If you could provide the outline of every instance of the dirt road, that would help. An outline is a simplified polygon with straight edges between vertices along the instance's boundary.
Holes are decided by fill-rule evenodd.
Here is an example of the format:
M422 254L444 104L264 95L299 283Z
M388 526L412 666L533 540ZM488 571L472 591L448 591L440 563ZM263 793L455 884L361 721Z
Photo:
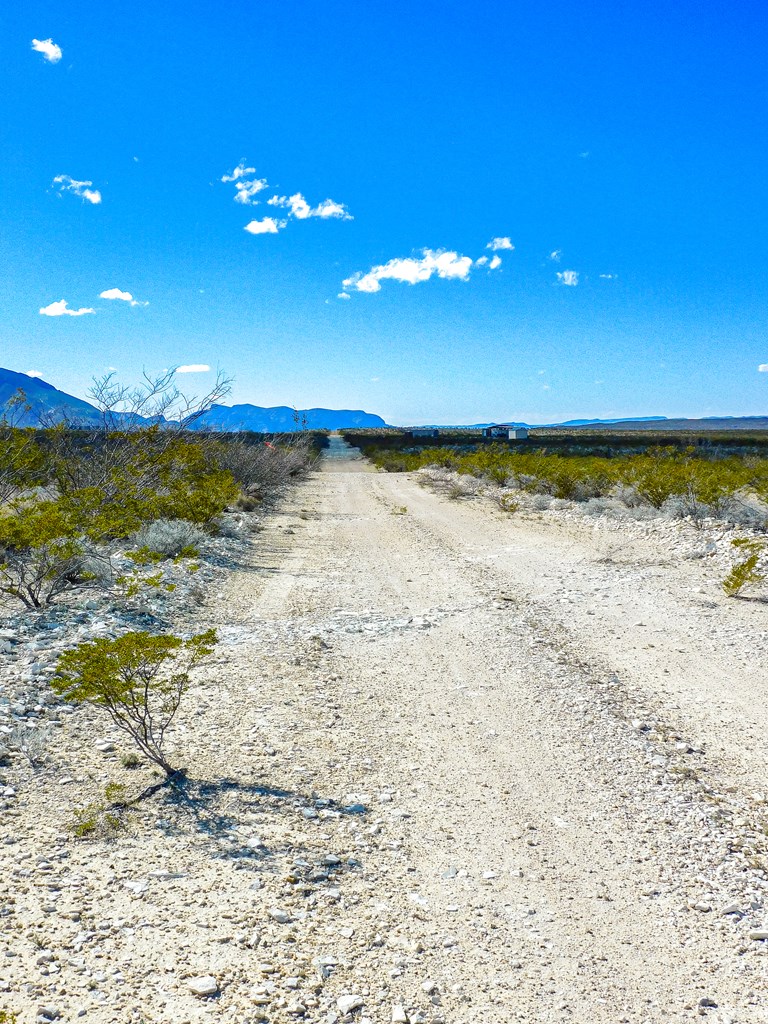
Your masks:
M712 626L697 594L699 567L665 568L651 549L606 553L606 543L493 514L488 507L446 501L404 476L355 472L367 466L332 458L295 499L309 519L294 518L280 573L262 590L257 615L296 620L327 646L323 660L329 716L327 780L339 773L365 804L385 799L379 812L400 855L381 877L381 898L397 906L409 933L422 935L429 975L457 1000L446 1018L452 1021L555 1020L603 1021L689 1019L700 1012L737 1020L766 1020L764 944L746 937L762 920L762 876L744 870L744 854L731 849L733 809L719 787L744 782L746 793L763 785L765 705L754 698L755 685L765 686L765 631L727 655L721 633L746 626L738 617ZM763 607L742 613L758 627ZM708 597L727 613L734 602ZM734 903L740 914L722 915Z
M617 534L505 515L484 501L455 502L426 490L411 476L378 474L335 443L322 471L298 487L259 535L250 559L191 628L215 624L222 642L204 694L178 726L176 748L195 754L189 797L146 812L130 841L68 848L68 871L89 876L78 896L93 922L109 921L100 950L104 978L116 967L123 984L86 1003L86 1020L180 1022L211 1020L479 1024L531 1022L767 1021L765 915L765 607L721 598L702 564L664 560L651 539L629 545ZM50 796L43 785L28 797L30 821L50 817ZM190 992L190 978L211 975L218 987L211 998ZM73 940L61 924L44 943L71 951ZM57 1001L74 1015L73 981ZM55 842L60 821L50 824L48 844Z

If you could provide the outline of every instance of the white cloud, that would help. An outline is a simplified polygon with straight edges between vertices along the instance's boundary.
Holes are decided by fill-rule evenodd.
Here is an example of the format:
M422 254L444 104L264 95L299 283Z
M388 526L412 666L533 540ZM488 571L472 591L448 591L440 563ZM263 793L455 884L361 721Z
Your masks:
M502 260L498 255L494 255L490 262L489 267L490 271L496 269L502 264Z
M323 219L336 218L347 220L351 220L354 218L349 214L345 205L337 203L329 198L319 203L311 215L319 217Z
M232 171L231 175L225 175L220 179L222 183L235 182L244 177L256 173L255 168L249 167L245 167L245 161L241 160L240 164Z
M140 306L146 306L150 303L135 300L130 292L124 291L117 288L113 288L104 291L98 295L100 298L110 300L119 300L127 302L133 307Z
M253 199L258 193L268 187L267 179L255 179L250 181L241 180L236 182L236 193L233 199L237 202L244 205L255 205L260 201Z
M605 274L600 274L598 278L605 280L615 280L618 275L610 273Z
M768 372L768 364L760 364L758 367L758 372Z
M178 374L187 373L202 373L209 372L211 368L206 364L188 364L177 367L175 372Z
M346 300L350 300L350 296L347 292L342 292L337 295L338 300L339 299Z
M288 223L284 220L276 220L270 217L266 217L261 220L253 220L244 226L244 230L254 235L276 233Z
M558 249L554 249L549 255L549 260L559 263L561 259L562 254L562 250Z
M330 199L326 199L313 208L309 204L301 193L296 193L288 197L282 196L274 196L268 201L268 205L289 208L291 216L301 220L316 217L324 219L334 218L348 220L353 219L345 206Z
M54 317L66 315L67 316L79 316L96 313L94 309L84 307L77 310L68 308L68 304L66 300L63 299L53 302L47 306L40 308L39 313L46 316Z
M62 57L62 49L50 39L44 40L32 39L31 48L35 51L43 54L45 59L51 63L58 63Z
M114 288L103 291L99 296L100 298L112 300L120 300L130 302L134 301L131 293L115 288Z
M43 378L43 373L39 371L33 370L24 371L25 375L32 378Z
M351 288L360 292L373 293L381 291L381 280L390 279L410 284L415 284L428 280L435 274L440 278L468 280L473 263L470 257L460 255L454 251L433 250L425 249L421 258L408 258L394 259L385 264L374 267L366 273L357 273L342 282L344 289Z
M577 286L579 279L579 272L571 270L566 270L562 272L557 272L558 282L566 286Z
M489 262L489 258L487 256L483 256L475 261L475 266L483 266Z
M514 250L514 246L509 237L495 237L487 244L486 248L493 251L504 250Z
M93 181L78 181L67 175L58 175L53 180L53 184L58 185L61 192L69 191L92 204L100 204L102 200L102 194L97 190L91 189Z

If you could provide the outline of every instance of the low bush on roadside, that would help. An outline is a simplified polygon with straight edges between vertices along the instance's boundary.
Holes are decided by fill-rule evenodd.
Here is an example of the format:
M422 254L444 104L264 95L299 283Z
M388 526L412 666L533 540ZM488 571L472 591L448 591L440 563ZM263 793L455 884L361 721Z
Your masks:
M194 684L189 673L211 654L217 641L215 631L209 630L187 640L171 635L160 636L144 632L131 632L115 639L103 638L82 643L61 655L51 686L64 700L86 703L107 713L114 723L129 736L144 755L171 777L179 771L170 764L164 751L165 737L185 695Z
M748 538L736 538L731 542L733 547L737 549L746 556L743 560L734 565L722 583L723 589L727 596L738 596L745 586L763 583L767 579L768 569L762 565L763 556L768 550L768 543L761 540Z
M196 557L208 539L207 535L193 523L180 519L173 520L159 519L142 527L131 539L137 550L150 552L165 558Z

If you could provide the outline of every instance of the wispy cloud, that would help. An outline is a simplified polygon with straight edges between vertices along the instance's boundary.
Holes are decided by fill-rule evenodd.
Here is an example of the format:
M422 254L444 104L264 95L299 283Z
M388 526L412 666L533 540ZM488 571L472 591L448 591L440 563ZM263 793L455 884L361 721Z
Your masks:
M62 49L50 39L44 40L33 39L31 43L31 49L42 54L47 62L54 63L58 63L61 59L63 54Z
M277 195L268 200L268 205L288 208L291 216L301 220L316 217L323 219L333 218L347 220L353 219L345 206L330 199L326 199L313 209L301 193L296 193L288 197Z
M601 273L598 278L605 280L615 280L618 275L610 273Z
M70 192L94 205L102 203L102 196L100 191L92 189L93 181L78 181L67 175L58 175L53 180L53 184L59 186L59 193Z
M289 219L306 220L311 218L349 220L353 219L346 206L329 198L322 201L313 207L300 191L289 195L278 195L265 178L255 178L256 169L247 165L243 159L230 173L223 175L220 180L224 183L234 183L235 189L234 200L242 205L256 206L262 201L261 194L269 189L273 194L266 201L268 205L287 211L282 220L270 217L252 221L244 227L248 232L254 234L275 234L287 225Z
M557 277L560 284L574 287L578 285L579 281L579 272L571 270L566 270L562 272L557 272Z
M758 372L768 372L768 363L764 364L760 364L758 367Z
M254 235L265 234L276 234L279 230L285 226L287 222L284 220L276 220L271 217L265 217L261 220L253 220L244 226L244 230Z
M137 301L130 292L124 291L117 288L113 288L104 291L98 295L100 298L110 300L118 300L127 302L134 307L139 306L146 307L149 303L145 301Z
M177 367L175 372L178 374L189 373L205 373L210 371L210 366L206 364L188 364Z
M342 282L343 288L368 293L374 293L381 290L381 281L389 279L413 285L429 280L434 274L441 278L468 280L473 264L473 260L454 251L424 249L420 258L413 257L392 259L385 264L373 267L366 273L356 273Z
M561 259L562 255L562 250L558 249L552 250L549 255L549 258L551 261L559 263Z
M505 237L495 237L487 244L486 248L493 251L504 250L514 250L514 246L509 237L503 236Z
M496 254L491 258L483 256L474 261L475 267L478 267L488 265L488 270L496 270L502 263L502 259Z
M348 293L344 292L342 292L337 295L337 298L344 300L349 300L351 297Z
M39 371L35 370L27 370L29 371L24 371L25 375L29 377L39 379L43 377L43 373Z
M237 167L228 175L225 174L220 180L224 183L235 182L245 177L256 173L255 168L245 166L245 161L241 160Z
M234 198L235 202L245 205L256 205L259 201L254 198L257 194L267 188L268 184L266 179L256 179L248 181L243 180L235 182L236 192Z
M94 314L95 310L91 308L70 309L66 300L63 299L53 302L47 306L40 308L39 313L42 315L52 317L65 316L80 316L88 314Z

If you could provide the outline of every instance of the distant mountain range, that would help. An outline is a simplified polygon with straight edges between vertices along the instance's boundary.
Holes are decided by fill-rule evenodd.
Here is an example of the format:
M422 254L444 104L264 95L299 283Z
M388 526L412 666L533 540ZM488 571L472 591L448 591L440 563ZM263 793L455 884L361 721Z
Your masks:
M291 432L305 428L310 429L373 428L386 426L385 421L379 416L360 410L334 410L321 408L297 410L285 406L268 408L245 404L232 406L215 405L193 424L194 429L275 433ZM10 370L0 368L0 414L8 408L8 404L20 390L24 392L29 409L12 415L8 412L7 417L18 426L37 426L42 422L46 423L66 421L77 426L93 426L102 424L101 414L93 405L59 390L43 380Z
M8 405L22 390L30 407L27 412L20 409L6 415L15 424L21 426L36 426L43 422L58 422L65 419L84 425L96 425L101 423L101 417L97 409L88 403L58 390L40 378L31 377L26 374L0 368L0 413L9 409Z
M344 428L367 428L386 427L385 421L379 416L360 410L335 410L320 408L297 410L287 406L271 407L260 407L248 404L230 406L213 405L209 412L195 421L193 429L233 431L243 430L270 433L290 432L306 428L312 430L334 430Z
M303 428L321 430L383 428L388 426L380 416L360 410L336 410L317 408L298 411L286 406L262 407L249 404L241 404L233 406L215 405L193 425L194 429L275 433L292 432ZM93 405L59 390L40 378L0 368L0 418L11 400L21 390L25 393L28 410L9 418L19 426L36 426L40 424L65 421L77 426L95 426L103 424L101 414ZM699 419L667 418L662 415L628 419L577 419L554 424L530 424L519 421L509 421L510 425L532 428L537 426L604 429L648 430L768 430L768 416L726 417L710 417ZM438 425L438 429L479 429L492 423L454 426Z
M658 430L702 432L707 431L742 430L768 430L768 416L722 417L711 417L691 419L679 418L669 418L662 416L643 417L620 419L575 419L557 423L535 424L511 420L502 422L511 427L524 427L530 429L563 428L584 428L622 430ZM423 425L434 429L453 430L467 430L482 429L497 424L489 422L466 425Z

